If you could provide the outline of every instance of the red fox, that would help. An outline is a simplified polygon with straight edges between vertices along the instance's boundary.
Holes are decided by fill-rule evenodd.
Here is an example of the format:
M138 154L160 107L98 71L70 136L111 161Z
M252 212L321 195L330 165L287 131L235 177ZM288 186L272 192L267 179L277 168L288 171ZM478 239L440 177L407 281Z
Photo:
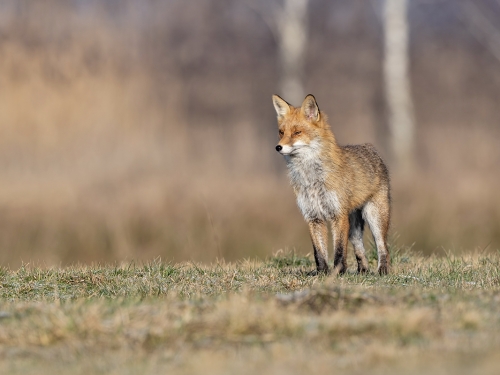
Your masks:
M357 261L359 274L368 272L369 268L363 244L363 232L366 219L376 243L378 255L378 273L383 276L389 272L390 257L387 246L387 237L390 221L390 185L388 169L374 147L370 144L339 146L328 124L326 115L321 112L313 95L307 95L300 108L293 107L277 95L273 95L272 99L277 115L280 141L275 149L285 157L291 183L297 199L298 206L309 227L317 270L312 274L329 273L327 243L328 232L327 223L331 222L333 236L334 258L334 272L341 274L347 270L346 260L348 240L352 243Z

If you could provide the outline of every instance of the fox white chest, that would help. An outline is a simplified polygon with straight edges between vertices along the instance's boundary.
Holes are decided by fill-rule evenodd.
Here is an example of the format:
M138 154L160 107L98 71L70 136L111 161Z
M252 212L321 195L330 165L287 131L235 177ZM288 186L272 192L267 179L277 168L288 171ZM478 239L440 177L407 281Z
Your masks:
M287 161L289 172L290 181L296 193L297 203L306 221L321 220L328 221L332 220L339 211L340 207L340 202L337 193L331 190L328 190L325 183L326 179L326 172L318 157L301 157L289 158Z

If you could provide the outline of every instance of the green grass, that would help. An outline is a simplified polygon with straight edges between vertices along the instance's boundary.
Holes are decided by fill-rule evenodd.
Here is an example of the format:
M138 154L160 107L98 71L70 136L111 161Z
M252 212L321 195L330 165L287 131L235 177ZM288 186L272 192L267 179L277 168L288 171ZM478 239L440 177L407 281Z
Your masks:
M273 257L264 262L247 260L232 264L169 264L157 261L142 265L88 266L46 269L25 265L18 270L0 269L0 373L47 374L87 373L98 374L200 373L227 374L332 372L336 368L343 373L434 373L441 374L494 373L500 364L494 354L500 347L500 253L476 254L461 256L423 257L408 251L394 251L393 271L389 276L347 274L341 277L310 277L305 274L314 266L311 258L288 254ZM372 258L371 269L377 266Z

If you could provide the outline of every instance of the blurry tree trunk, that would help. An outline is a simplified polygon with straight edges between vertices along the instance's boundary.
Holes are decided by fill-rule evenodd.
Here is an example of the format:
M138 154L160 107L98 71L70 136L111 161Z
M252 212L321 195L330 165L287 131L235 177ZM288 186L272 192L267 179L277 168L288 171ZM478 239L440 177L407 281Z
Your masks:
M408 27L407 10L408 0L385 0L384 24L385 34L385 46L384 69L385 90L389 116L390 142L395 165L400 174L409 174L415 167L414 148L415 127L410 85L409 68Z
M277 13L277 33L281 66L280 93L285 99L295 105L299 105L305 97L305 93L303 81L305 53L307 37L307 10L308 0L283 0L283 7Z
M473 36L491 52L496 59L500 61L500 29L487 18L479 6L471 0L460 1L461 8L461 12L460 16L468 27Z

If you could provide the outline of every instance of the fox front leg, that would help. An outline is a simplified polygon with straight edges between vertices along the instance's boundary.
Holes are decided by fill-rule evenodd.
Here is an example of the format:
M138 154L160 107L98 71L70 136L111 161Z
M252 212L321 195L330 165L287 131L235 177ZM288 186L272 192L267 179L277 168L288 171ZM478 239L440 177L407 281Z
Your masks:
M328 250L327 246L328 242L328 230L326 222L319 220L315 220L308 223L312 242L314 251L314 255L316 264L316 272L312 274L317 274L322 273L327 274L329 273L328 260Z
M334 267L335 273L342 274L347 271L347 247L348 243L349 223L348 216L344 215L340 215L332 221L333 249L334 247Z

